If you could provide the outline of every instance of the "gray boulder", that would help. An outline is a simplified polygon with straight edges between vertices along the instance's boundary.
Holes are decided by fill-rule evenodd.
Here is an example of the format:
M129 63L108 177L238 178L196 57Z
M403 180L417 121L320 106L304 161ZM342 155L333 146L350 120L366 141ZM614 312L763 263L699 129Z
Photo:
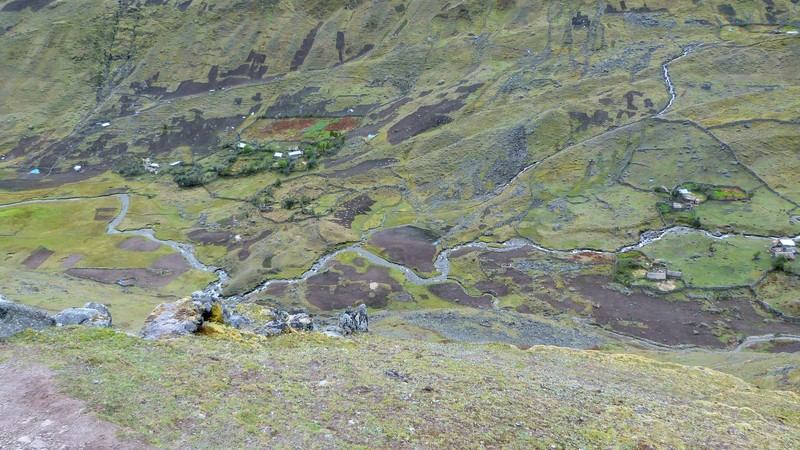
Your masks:
M150 340L169 338L174 338L185 335L194 333L204 324L204 316L207 312L207 305L199 301L189 298L172 303L158 305L146 320L144 327L140 334L144 338Z
M29 328L37 330L54 325L55 321L43 310L22 305L9 301L0 296L0 338L6 338Z
M58 313L54 318L55 322L57 326L74 325L79 325L95 327L111 327L112 323L112 318L110 313L104 305L96 302L90 302L79 308L68 308Z
M227 307L223 307L223 322L228 325L237 329L242 329L248 327L254 323L254 320Z
M343 312L336 327L329 327L325 329L326 334L333 333L337 333L342 336L346 336L356 332L368 332L368 327L369 321L366 306L365 304L360 304L355 311L348 307L345 312Z
M352 333L356 328L352 317L350 311L346 311L340 317L338 325L343 335L348 335Z
M369 320L367 312L366 304L360 304L355 312L352 316L353 322L355 326L356 331L363 332L368 332Z

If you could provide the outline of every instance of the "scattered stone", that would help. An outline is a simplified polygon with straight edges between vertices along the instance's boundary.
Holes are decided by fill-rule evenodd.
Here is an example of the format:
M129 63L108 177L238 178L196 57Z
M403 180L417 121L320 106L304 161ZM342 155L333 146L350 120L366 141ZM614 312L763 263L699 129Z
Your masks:
M306 331L317 331L318 327L311 316L307 311L303 310L292 313L280 310L276 310L274 319L266 323L261 327L255 329L254 333L270 336L281 334L285 332Z
M323 334L330 337L343 338L344 336L341 331L343 330L340 327L336 326L329 326L324 329L323 328L322 334Z
M21 437L17 439L17 442L21 444L29 444L33 441L32 440L30 437L26 436L21 436Z
M409 382L410 381L410 377L395 370L390 369L385 371L385 375L389 377L405 383Z
M30 443L30 447L34 449L44 449L48 447L47 443L40 439L37 439Z
M0 339L9 337L24 330L29 328L37 330L54 325L55 321L43 310L22 305L7 300L0 295Z
M49 419L45 419L40 425L40 427L45 428L51 426L53 423L53 421Z

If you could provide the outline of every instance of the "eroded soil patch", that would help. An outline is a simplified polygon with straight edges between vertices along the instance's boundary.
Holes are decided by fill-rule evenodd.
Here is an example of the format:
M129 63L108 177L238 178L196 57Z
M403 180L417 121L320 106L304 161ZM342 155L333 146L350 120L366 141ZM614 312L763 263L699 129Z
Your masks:
M453 119L446 115L465 106L461 100L444 100L438 104L421 107L414 112L405 117L400 120L388 130L388 139L391 144L396 144L419 134L430 129L452 122Z

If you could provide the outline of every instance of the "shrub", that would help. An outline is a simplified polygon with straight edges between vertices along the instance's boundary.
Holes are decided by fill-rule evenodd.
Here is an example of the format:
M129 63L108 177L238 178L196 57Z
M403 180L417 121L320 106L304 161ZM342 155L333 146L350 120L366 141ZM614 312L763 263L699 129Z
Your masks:
M293 196L290 196L285 198L281 201L281 205L283 209L291 210L298 202L297 198Z
M145 169L142 163L138 161L126 161L121 164L113 169L113 172L117 173L124 177L133 177L141 175L146 173Z
M192 168L176 174L174 175L173 179L179 187L186 188L193 187L202 185L204 181L203 174L192 165Z

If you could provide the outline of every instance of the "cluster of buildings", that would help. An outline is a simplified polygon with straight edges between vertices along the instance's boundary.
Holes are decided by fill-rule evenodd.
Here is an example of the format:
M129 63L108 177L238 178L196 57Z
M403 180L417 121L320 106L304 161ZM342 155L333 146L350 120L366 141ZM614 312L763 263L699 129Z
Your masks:
M664 266L660 266L646 273L646 279L650 281L665 281L668 279L680 280L682 277L682 272L668 269Z
M274 159L280 159L287 158L290 160L295 160L300 158L304 156L304 151L300 150L298 146L294 146L289 148L287 152L275 152L273 155ZM239 142L236 148L243 149L249 145L244 142Z

